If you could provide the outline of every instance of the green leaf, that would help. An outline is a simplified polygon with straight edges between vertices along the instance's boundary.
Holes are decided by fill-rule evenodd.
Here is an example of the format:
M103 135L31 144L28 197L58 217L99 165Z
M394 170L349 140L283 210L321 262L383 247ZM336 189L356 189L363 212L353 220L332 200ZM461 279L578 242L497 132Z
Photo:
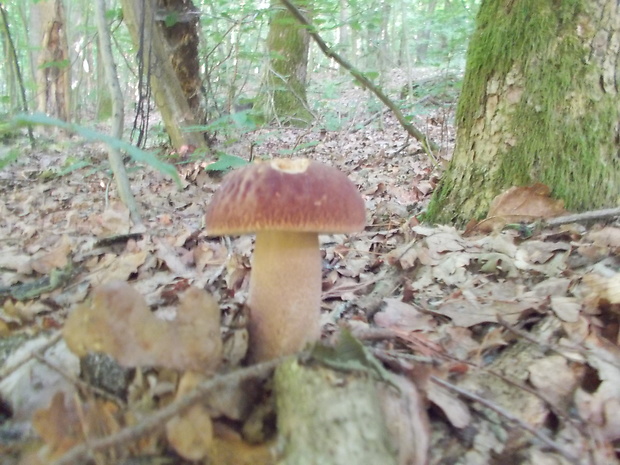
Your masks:
M65 68L69 67L70 63L71 62L67 59L63 60L53 61L47 61L41 64L38 68L39 69L44 69L54 67L61 68Z
M348 372L365 372L377 379L393 385L398 389L398 385L394 380L394 375L384 368L380 361L357 339L347 329L342 329L339 336L337 344L333 347L317 344L312 348L311 357L316 360L333 369Z
M93 166L91 162L85 160L81 160L70 164L58 172L58 176L63 176L79 169L86 167Z
M17 114L11 121L11 123L19 126L38 125L58 127L72 133L76 133L88 141L97 141L105 143L109 146L118 150L126 152L134 161L148 165L160 172L169 176L181 187L182 183L175 167L158 159L154 154L140 149L128 143L109 135L72 123L65 122L58 119L49 117L43 114Z
M165 26L167 27L171 27L178 23L178 13L174 12L172 12L166 16L164 20Z
M280 153L284 155L289 155L303 150L317 145L320 143L317 141L308 141L310 142L300 144L296 146L292 149L285 149L279 150L279 154Z
M237 168L249 164L249 162L242 158L224 153L220 153L217 161L206 166L206 171L225 171L231 169Z
M18 157L20 152L16 148L12 148L14 149L9 150L7 154L0 157L0 170L1 170L13 162L17 160Z

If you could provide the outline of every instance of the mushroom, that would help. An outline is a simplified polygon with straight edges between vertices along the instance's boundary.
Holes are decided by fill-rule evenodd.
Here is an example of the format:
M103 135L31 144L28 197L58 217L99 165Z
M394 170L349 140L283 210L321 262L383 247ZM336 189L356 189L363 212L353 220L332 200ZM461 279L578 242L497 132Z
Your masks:
M247 305L249 309L249 361L259 362L300 351L307 343L320 339L320 312L322 273L318 234L362 231L366 222L364 202L357 188L343 173L332 167L306 159L279 159L246 166L227 175L207 208L205 219L207 234L211 236L256 233L256 238Z

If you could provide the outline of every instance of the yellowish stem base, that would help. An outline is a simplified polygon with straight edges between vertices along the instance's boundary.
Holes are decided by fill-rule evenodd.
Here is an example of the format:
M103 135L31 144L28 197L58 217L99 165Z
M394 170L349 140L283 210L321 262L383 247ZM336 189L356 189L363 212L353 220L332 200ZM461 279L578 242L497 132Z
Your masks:
M320 336L321 264L318 237L317 233L304 233L264 231L257 234L252 266L248 304L250 313L249 326L250 348L250 362L259 362L294 353L300 350L309 342L317 340Z

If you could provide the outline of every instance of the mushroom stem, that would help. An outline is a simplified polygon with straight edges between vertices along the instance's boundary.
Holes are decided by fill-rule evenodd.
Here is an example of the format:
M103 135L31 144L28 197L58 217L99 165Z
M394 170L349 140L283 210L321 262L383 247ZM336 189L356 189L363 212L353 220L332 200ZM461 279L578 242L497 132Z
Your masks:
M257 233L252 265L248 303L249 311L250 362L263 361L299 351L309 342L320 338L321 270L321 260L317 233L281 231L262 231Z

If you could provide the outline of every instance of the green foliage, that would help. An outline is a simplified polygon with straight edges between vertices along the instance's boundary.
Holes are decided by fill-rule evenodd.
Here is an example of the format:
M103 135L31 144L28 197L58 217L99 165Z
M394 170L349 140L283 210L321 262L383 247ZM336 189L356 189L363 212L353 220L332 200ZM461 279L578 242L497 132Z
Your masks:
M206 166L206 171L226 171L240 167L249 164L250 162L239 157L221 152L218 155L218 159L217 161Z
M195 132L216 133L224 135L227 139L239 134L243 134L255 130L257 126L257 119L259 115L251 109L224 115L205 125L189 126L185 130L189 132Z
M172 12L165 16L164 23L166 27L171 27L178 23L178 20L179 16L177 12Z
M61 69L69 67L70 63L71 62L67 59L63 60L53 61L47 61L41 64L38 68L39 69L45 69L49 68L56 67Z
M12 163L18 159L20 153L18 149L14 148L10 150L7 153L0 156L0 170L4 169L4 168Z
M319 144L319 142L317 141L311 141L297 145L291 149L285 149L279 150L279 153L283 155L289 156L303 151L307 149L315 146Z
M20 127L30 125L35 125L54 126L69 132L77 134L89 141L97 141L105 143L111 147L124 152L128 154L134 161L148 165L162 173L167 175L174 179L180 188L182 184L176 169L173 165L160 161L155 155L146 151L139 149L128 143L106 134L75 124L66 122L40 114L27 115L21 114L14 117L10 123L16 127Z

